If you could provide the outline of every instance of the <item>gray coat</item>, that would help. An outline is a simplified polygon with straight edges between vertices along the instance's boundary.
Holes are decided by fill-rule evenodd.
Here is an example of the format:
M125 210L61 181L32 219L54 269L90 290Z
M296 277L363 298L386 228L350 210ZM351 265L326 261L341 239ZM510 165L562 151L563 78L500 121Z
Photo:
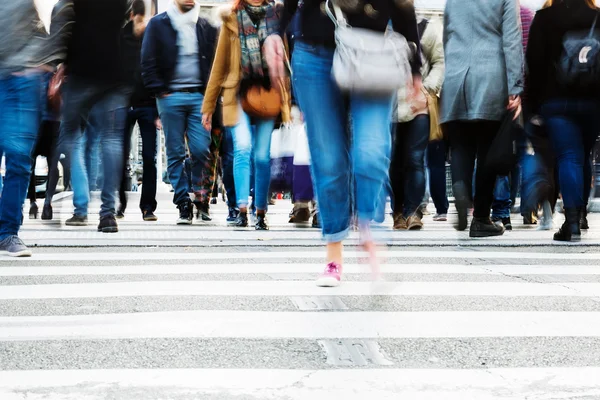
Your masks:
M441 122L464 120L485 120L500 121L505 113L509 95L518 95L522 92L523 80L523 53L518 0L447 0L444 18L445 77L441 95Z

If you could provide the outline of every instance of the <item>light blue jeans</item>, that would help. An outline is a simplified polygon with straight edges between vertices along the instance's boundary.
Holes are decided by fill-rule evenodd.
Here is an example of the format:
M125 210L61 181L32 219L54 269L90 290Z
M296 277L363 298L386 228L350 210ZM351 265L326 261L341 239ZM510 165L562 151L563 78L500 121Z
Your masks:
M90 114L84 131L75 141L72 154L71 165L71 181L73 192L74 215L82 217L86 217L88 213L88 207L90 199L90 191L95 190L99 167L99 150L100 145L99 126L100 119L106 117L96 114L98 110L93 110Z
M351 210L351 191L355 184L355 209L361 223L371 222L375 218L384 185L387 185L391 151L391 139L390 130L393 96L368 97L359 95L349 95L346 107L346 99L330 76L334 51L324 47L311 45L298 41L295 46L293 62L295 92L306 121L308 138L312 161L313 172L324 238L329 243L340 242L348 236ZM347 129L349 114L351 121L351 129Z
M202 125L201 109L203 104L204 96L199 93L187 93L175 92L166 97L157 100L158 112L164 128L169 179L174 189L174 196L173 201L175 205L179 205L190 200L189 191L189 178L184 165L186 157L186 139L190 153L192 190L198 194L202 189L200 182L204 165L209 156L211 135Z
M254 204L258 210L266 210L268 205L268 198L271 174L270 165L271 160L270 156L271 138L275 123L274 120L256 118L252 119L239 108L239 122L235 127L227 128L233 136L234 148L234 181L238 207L247 208L250 192L251 166L250 162L252 153L254 154Z

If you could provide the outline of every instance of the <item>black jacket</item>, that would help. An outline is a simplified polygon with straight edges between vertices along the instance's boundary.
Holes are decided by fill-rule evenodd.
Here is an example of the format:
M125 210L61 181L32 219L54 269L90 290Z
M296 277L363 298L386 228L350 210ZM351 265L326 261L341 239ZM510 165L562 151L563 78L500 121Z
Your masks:
M142 48L142 78L147 89L154 95L160 95L169 91L169 85L174 74L178 57L177 34L166 12L153 17L148 25L144 36ZM201 81L206 84L208 82L214 56L217 37L217 29L206 20L200 17L197 24L197 33L199 48L199 58L201 74Z
M129 6L129 0L73 0L75 20L68 46L66 63L68 68L68 74L89 80L107 83L121 83L127 80L122 60L121 41L122 30Z
M595 16L599 15L596 33L600 33L600 16L597 10L593 10L586 5L584 0L565 0L550 7L537 12L530 28L528 46L526 53L526 58L528 69L528 85L527 98L534 113L539 111L539 107L546 101L553 98L600 98L600 94L580 93L565 90L559 83L557 76L557 70L556 66L561 56L563 39L567 32L590 32Z
M134 107L150 107L156 105L155 100L144 86L141 74L141 53L143 37L136 37L133 30L134 26L133 22L129 22L123 29L123 38L122 42L123 50L123 58L128 80L133 89L130 105Z

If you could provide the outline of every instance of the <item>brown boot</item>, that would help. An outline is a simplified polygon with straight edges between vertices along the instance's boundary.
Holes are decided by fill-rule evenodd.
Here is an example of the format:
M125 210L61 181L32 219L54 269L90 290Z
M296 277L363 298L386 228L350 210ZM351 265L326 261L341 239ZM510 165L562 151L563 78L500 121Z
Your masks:
M410 230L419 230L423 228L423 224L422 220L420 216L416 214L412 214L406 221L407 229Z
M402 214L395 214L394 217L394 222L393 229L396 230L407 230L408 228L407 221Z

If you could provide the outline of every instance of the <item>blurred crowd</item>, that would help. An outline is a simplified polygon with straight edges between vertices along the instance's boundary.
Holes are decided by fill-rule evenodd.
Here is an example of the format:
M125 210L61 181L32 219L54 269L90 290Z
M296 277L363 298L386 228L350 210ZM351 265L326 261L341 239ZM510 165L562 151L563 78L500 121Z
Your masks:
M434 223L447 221L450 206L445 168L450 164L457 229L477 238L497 236L512 228L511 214L519 194L522 222L550 231L558 198L562 198L565 221L553 236L556 241L580 240L582 229L587 229L587 205L592 185L592 151L600 130L600 32L597 9L592 0L550 0L537 12L521 6L518 0L447 1L442 20L418 17L412 0L236 0L217 9L212 20L205 18L196 0L169 0L166 11L159 15L142 0L58 0L48 29L41 23L33 0L13 0L0 3L0 116L0 149L5 165L0 202L0 251L15 257L32 255L18 236L25 200L29 198L29 218L54 219L52 202L60 176L73 193L73 216L64 223L70 226L87 226L91 190L102 192L98 232L114 233L127 209L127 193L131 188L130 160L132 132L139 132L143 172L138 182L141 218L156 222L158 167L163 131L167 173L180 226L211 220L210 207L219 179L225 188L228 210L227 223L238 228L268 229L267 213L275 186L272 149L292 136L297 162L287 160L294 172L289 185L294 205L289 221L321 227L327 246L327 267L316 283L321 286L337 286L341 281L343 240L355 229L377 275L377 251L370 224L385 220L388 198L391 202L394 230L421 230L430 197L435 207ZM43 206L37 206L35 162L40 155L46 158L48 173Z

